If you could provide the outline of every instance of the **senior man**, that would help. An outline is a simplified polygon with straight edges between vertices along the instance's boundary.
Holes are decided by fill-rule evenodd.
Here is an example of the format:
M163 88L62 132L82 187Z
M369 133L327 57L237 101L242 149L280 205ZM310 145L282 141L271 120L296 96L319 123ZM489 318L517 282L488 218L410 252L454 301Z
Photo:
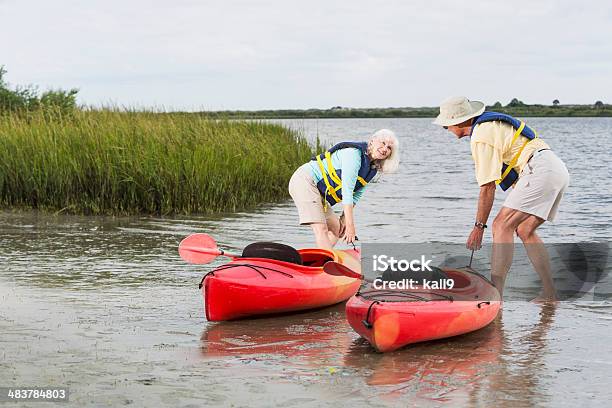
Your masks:
M508 115L494 112L485 112L485 106L482 102L470 101L465 97L451 97L441 103L439 115L433 123L442 126L460 139L471 135L471 151L475 166L476 177L480 190L477 212L474 226L467 241L467 247L475 251L481 248L483 236L494 200L496 184L504 190L513 187L492 224L493 248L491 258L492 280L502 296L506 276L512 264L515 231L524 244L529 258L542 282L542 290L536 301L556 301L556 293L553 282L548 252L535 230L546 221L553 221L564 193L569 184L569 174L564 164L534 130L521 121Z

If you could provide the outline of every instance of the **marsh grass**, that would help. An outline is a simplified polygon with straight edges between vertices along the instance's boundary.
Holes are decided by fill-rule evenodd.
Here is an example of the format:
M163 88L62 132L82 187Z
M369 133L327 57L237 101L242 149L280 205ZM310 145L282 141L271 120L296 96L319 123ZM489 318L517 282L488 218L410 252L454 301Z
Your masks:
M89 214L170 214L211 213L249 208L263 202L276 201L288 197L287 185L292 172L312 155L312 149L304 139L293 131L279 125L250 121L209 120L196 115L108 110L96 111L76 111L68 115L51 111L0 115L0 207L44 209L50 211Z

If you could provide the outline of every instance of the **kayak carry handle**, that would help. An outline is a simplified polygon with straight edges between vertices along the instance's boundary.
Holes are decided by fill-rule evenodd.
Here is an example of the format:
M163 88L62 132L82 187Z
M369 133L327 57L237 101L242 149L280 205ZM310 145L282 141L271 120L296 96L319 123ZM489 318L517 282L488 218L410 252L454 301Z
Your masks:
M369 305L368 310L366 314L366 318L362 321L362 324L368 329L372 329L373 325L369 321L371 312L374 305L380 303L380 301L374 301Z

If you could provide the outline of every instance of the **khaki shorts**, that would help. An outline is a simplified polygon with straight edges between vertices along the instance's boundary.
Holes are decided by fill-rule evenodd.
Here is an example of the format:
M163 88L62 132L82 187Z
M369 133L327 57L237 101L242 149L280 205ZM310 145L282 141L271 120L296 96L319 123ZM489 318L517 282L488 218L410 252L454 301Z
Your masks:
M311 173L309 164L307 163L297 169L292 176L289 183L289 192L298 210L300 224L325 223L328 218L338 217L334 213L329 203L324 211L323 199L315 183Z
M544 150L535 153L523 169L513 189L507 197L503 206L534 215L544 220L553 221L556 216L561 199L569 184L569 174L565 165L551 150Z

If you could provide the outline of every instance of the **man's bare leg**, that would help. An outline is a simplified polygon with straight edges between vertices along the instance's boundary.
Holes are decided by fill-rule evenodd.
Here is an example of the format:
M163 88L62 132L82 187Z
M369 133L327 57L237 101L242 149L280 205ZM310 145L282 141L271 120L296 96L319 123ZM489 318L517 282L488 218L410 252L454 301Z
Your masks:
M534 299L534 301L556 301L557 297L552 276L549 254L543 242L537 234L536 229L546 221L536 216L532 215L521 223L517 229L517 234L522 241L524 245L531 263L541 279L542 285L542 291L539 296Z
M532 215L503 206L493 222L493 245L491 259L491 265L492 269L491 278L493 283L498 290L503 300L503 291L507 274L512 264L514 248L514 234L519 224Z

